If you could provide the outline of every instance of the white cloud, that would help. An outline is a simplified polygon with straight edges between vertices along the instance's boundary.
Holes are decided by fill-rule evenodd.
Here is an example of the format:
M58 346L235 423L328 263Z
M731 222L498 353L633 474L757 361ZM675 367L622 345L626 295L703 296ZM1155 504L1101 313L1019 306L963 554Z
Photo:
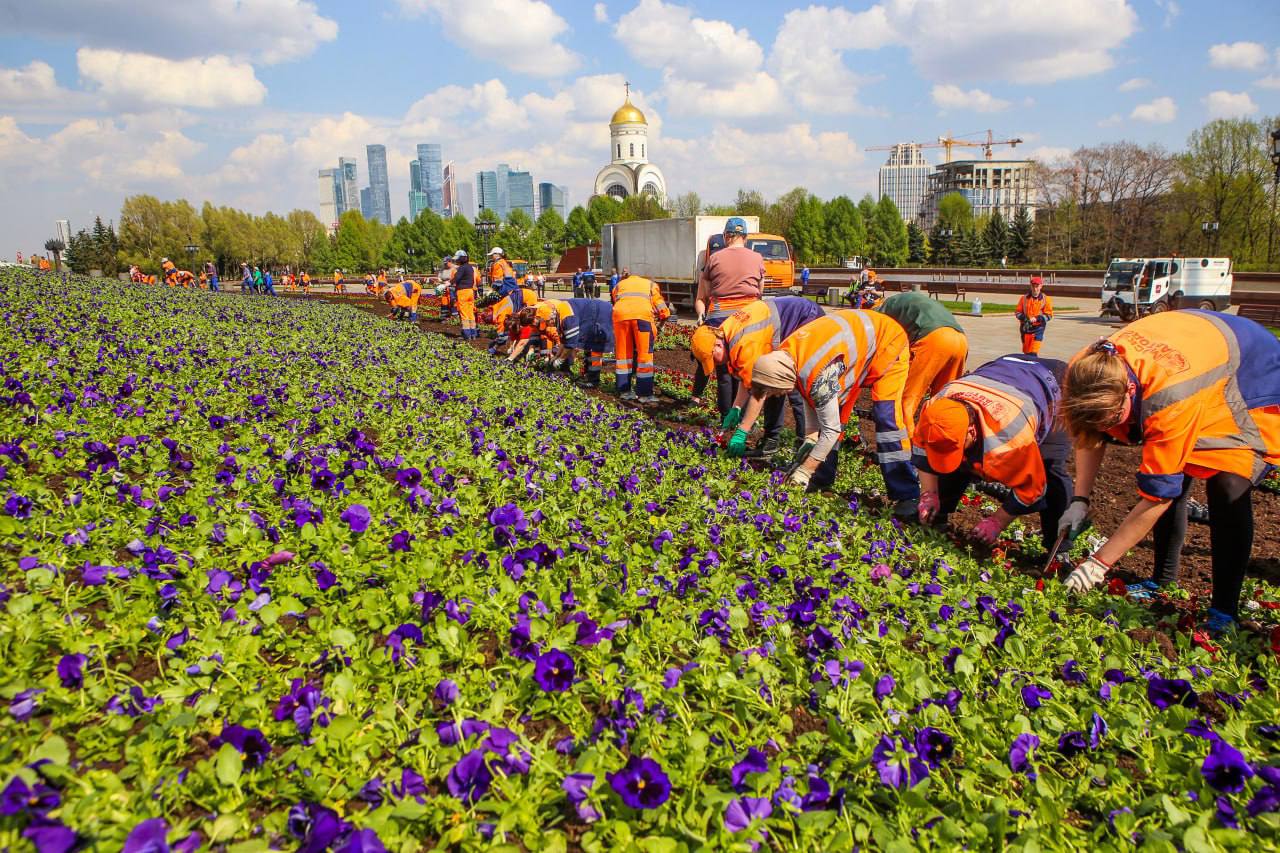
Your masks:
M607 4L600 2L594 3L593 10L594 20L598 23L607 23L609 19L608 15Z
M1235 93L1223 90L1216 90L1201 100L1206 106L1210 119L1247 117L1258 112L1258 106L1246 92Z
M1280 90L1280 74L1272 74L1255 81L1254 85L1260 88L1265 89Z
M641 0L638 5L619 19L613 33L633 59L652 67L668 69L680 78L708 83L727 82L738 76L756 71L763 64L763 50L745 29L737 29L729 22L695 17L689 8L657 0Z
M931 91L931 97L935 104L944 110L967 110L984 113L998 112L1007 109L1010 105L1009 101L994 97L988 93L977 88L966 91L957 86L949 84L934 85Z
M1173 23L1181 15L1181 8L1177 0L1155 0L1155 5L1166 12L1163 21L1163 27L1167 29L1172 27Z
M1209 48L1210 65L1215 68L1235 70L1258 70L1264 67L1268 60L1268 51L1262 44L1246 41L1239 41L1232 43L1215 44Z
M989 0L980 4L961 4L946 0L887 0L856 14L841 8L813 6L788 13L773 45L771 65L794 98L810 97L809 109L818 109L831 99L848 112L854 101L845 93L857 82L841 55L847 50L871 50L892 45L906 46L916 67L928 80L950 82L989 79L1020 83L1045 83L1091 75L1114 66L1113 53L1136 31L1138 16L1126 0L1077 0L1071 3L1027 3L1022 0Z
M1050 164L1068 160L1074 151L1070 148L1062 146L1040 146L1028 152L1027 157L1041 163Z
M17 69L0 68L0 104L20 104L43 101L55 97L59 92L53 68L43 61L32 61L25 68Z
M557 41L569 28L568 23L547 3L540 0L399 0L399 5L407 15L432 14L450 40L479 57L497 62L510 70L529 75L554 77L567 73L579 65L579 57Z
M1118 87L1118 91L1127 93L1140 90L1151 86L1152 82L1149 78L1138 77L1129 79L1124 82Z
M723 87L713 87L703 83L668 78L662 90L666 105L672 116L708 117L740 120L775 115L785 111L786 103L781 87L773 77L763 70Z
M103 49L81 48L77 53L77 64L81 75L108 96L150 104L212 108L257 105L265 99L266 88L256 77L252 66L221 56L180 60L171 60L145 54Z
M0 4L0 31L9 35L30 34L52 38L73 38L77 44L136 51L142 45L151 53L177 59L198 55L252 56L259 63L290 61L309 55L321 44L336 39L338 23L319 14L314 3L307 0L134 0L126 4L96 0L42 0L38 2L14 2Z
M1097 124L1098 127L1109 127L1121 125L1125 120L1122 114L1118 113L1114 113L1098 121Z
M1173 121L1177 114L1177 105L1171 97L1164 96L1157 98L1150 102L1136 106L1130 114L1130 118L1151 123L1168 123Z

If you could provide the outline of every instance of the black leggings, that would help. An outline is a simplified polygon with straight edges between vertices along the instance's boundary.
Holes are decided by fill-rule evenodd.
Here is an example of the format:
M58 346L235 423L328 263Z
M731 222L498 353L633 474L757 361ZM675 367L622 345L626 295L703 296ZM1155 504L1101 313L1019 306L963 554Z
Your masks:
M1235 474L1219 473L1205 480L1210 522L1210 546L1212 565L1212 607L1234 617L1238 615L1240 597L1246 570L1251 554L1254 530L1251 494L1253 485L1245 478ZM1187 526L1187 505L1193 478L1185 477L1182 492L1155 524L1152 534L1155 557L1155 581L1162 586L1177 581Z

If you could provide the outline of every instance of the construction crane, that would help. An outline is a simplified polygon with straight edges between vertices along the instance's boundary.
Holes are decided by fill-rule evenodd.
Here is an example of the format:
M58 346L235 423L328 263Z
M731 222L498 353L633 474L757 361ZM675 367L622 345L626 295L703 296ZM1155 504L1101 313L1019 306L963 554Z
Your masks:
M901 143L897 145L879 146L869 146L864 150L871 151L885 151L892 150L902 145L913 145L923 148L945 148L945 162L952 162L952 147L984 148L985 160L991 160L993 147L1001 145L1008 145L1013 148L1024 141L1020 138L994 140L992 130L986 130L986 141L976 140L970 140L954 137L950 132L937 138L937 142L923 142Z

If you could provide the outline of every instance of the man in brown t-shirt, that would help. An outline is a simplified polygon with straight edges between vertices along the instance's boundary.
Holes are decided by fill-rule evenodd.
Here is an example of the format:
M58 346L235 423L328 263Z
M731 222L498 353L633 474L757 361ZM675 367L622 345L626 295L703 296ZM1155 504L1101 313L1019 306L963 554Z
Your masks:
M745 220L740 217L729 217L724 228L725 246L707 257L699 281L695 302L695 309L699 325L718 327L730 316L742 307L761 298L763 293L764 263L762 256L746 246L748 230ZM737 381L722 365L716 368L717 388L717 408L723 418L729 411L737 394Z

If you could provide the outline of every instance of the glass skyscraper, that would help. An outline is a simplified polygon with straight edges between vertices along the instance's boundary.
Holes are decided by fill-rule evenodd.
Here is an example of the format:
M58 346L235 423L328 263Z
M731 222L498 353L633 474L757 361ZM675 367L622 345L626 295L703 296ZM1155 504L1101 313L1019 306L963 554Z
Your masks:
M886 163L880 167L878 175L879 196L888 196L897 207L904 221L915 221L923 212L923 206L927 194L929 177L934 168L927 162L919 145L912 143L901 143L894 146Z
M532 180L531 173L526 171L507 171L507 216L513 210L523 210L532 220L534 217L534 186Z
M499 207L497 180L497 174L493 171L482 171L476 173L476 190L477 196L476 201L478 210L492 210L502 217Z
M444 215L443 168L442 148L439 144L424 143L417 146L418 159L420 166L422 190L427 194L429 208L439 215Z
M372 144L366 146L369 181L368 193L369 199L368 209L365 213L366 218L376 219L385 224L392 224L389 185L389 179L385 146L380 144ZM362 211L364 206L362 193Z
M339 167L341 190L339 212L339 216L349 210L358 210L360 198L358 186L357 159L353 158L339 157Z
M549 182L540 182L538 186L538 214L554 208L563 220L567 217L567 193L564 187L557 186Z

